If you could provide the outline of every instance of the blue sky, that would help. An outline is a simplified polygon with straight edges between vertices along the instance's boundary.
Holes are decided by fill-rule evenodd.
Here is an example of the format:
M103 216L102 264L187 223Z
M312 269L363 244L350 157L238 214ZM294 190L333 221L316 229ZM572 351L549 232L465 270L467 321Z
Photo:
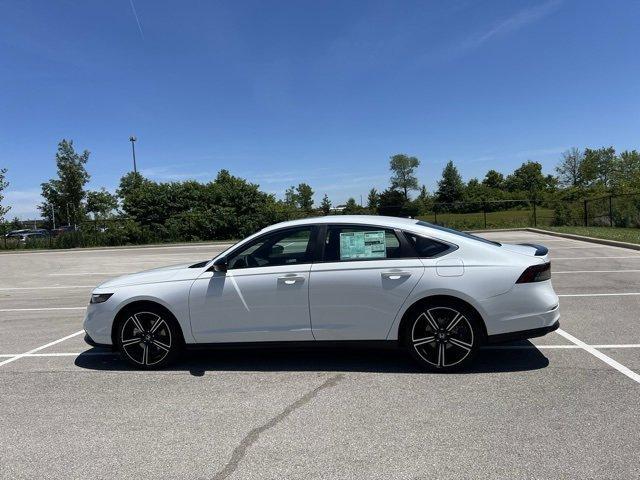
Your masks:
M90 149L91 188L115 189L122 174L131 169L129 134L136 134L139 169L154 180L211 179L221 167L260 184L264 190L282 195L286 187L306 180L316 191L318 199L326 192L335 203L363 195L373 186L382 189L388 184L388 156L401 152L420 157L419 180L433 190L446 160L453 159L465 179L482 175L491 167L507 173L527 159L538 160L550 174L565 148L612 145L619 149L639 148L640 128L640 28L640 1L527 1L241 1L78 0L0 1L0 167L8 167L10 216L33 217L41 183L55 175L54 153L60 138L72 138L79 149Z

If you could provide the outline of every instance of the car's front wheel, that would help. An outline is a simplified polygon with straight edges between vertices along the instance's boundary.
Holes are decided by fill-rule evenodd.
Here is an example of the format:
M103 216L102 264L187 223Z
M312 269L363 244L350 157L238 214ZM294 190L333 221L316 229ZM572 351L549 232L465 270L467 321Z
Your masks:
M163 367L169 364L178 356L182 349L183 343L176 320L170 315L159 308L145 306L138 308L130 309L119 321L116 327L116 345L122 356L127 362L137 368L146 369L155 369Z
M426 304L410 313L410 322L405 330L405 344L410 353L424 369L435 371L449 371L462 369L469 365L478 349L482 338L482 333L477 316L472 310L461 304L454 302L443 301Z

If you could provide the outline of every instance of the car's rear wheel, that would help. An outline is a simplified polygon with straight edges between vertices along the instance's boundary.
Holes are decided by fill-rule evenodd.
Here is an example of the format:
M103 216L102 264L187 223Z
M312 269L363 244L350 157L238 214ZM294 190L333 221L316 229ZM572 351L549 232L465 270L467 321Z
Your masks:
M116 344L123 358L130 364L137 368L144 369L155 369L164 367L174 361L182 350L183 343L179 328L175 319L169 314L159 308L146 306L129 310L119 321L116 332Z
M482 333L477 316L470 308L455 302L441 301L425 304L411 312L410 322L405 330L405 344L411 354L424 369L435 371L450 371L462 369L469 365L478 349L482 339Z

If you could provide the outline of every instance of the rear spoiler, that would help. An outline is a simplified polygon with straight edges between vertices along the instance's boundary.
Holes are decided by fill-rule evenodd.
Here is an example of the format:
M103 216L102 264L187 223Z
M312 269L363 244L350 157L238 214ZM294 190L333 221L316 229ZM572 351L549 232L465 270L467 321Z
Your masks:
M528 243L522 243L519 245L528 246L536 249L535 256L543 256L547 254L548 252L548 248L544 246L536 244Z

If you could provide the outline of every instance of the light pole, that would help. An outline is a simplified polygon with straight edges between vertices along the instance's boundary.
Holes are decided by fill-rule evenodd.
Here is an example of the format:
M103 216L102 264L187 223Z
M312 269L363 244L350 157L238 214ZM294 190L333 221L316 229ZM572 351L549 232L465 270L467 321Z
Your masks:
M137 174L136 158L135 153L135 143L137 140L137 138L136 137L132 135L129 139L131 141L132 147L133 162L134 170L134 174L138 175Z

